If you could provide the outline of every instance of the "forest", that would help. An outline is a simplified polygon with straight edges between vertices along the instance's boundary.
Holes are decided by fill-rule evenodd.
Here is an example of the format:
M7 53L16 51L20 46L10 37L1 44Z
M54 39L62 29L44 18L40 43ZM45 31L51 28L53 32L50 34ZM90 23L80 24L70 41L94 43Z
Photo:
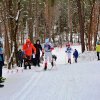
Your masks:
M31 42L33 43L38 39L40 39L42 44L43 42L44 44L45 38L49 37L51 41L56 45L54 46L62 45L70 42L71 43L77 43L81 44L82 50L83 53L85 50L90 51L95 51L96 41L100 39L100 0L0 0L0 42L4 42L3 43L5 58L8 63L9 70L15 61L17 64L17 56L18 48L25 43L25 38L30 38Z

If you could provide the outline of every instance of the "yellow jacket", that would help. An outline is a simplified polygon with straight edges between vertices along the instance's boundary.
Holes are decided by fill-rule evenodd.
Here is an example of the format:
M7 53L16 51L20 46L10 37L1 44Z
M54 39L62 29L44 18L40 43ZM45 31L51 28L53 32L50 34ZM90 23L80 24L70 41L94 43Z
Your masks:
M96 52L100 52L100 45L96 45Z

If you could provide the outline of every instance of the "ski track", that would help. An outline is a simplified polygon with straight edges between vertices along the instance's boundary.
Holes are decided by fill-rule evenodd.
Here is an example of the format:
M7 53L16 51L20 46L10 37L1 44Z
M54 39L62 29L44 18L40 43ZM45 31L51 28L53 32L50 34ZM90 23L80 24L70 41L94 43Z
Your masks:
M70 65L71 64L58 65L51 70L43 71L36 73L33 69L31 70L27 70L22 73L21 73L17 76L21 76L19 78L20 82L16 77L16 80L14 80L15 76L11 76L10 74L10 78L8 77L7 83L4 85L8 85L6 86L0 90L0 100L99 100L100 96L99 97L100 91L99 93L100 87L99 88L100 80L99 82L100 73L100 69L98 65L100 62L91 62L87 63L76 64L74 63ZM14 84L12 84L13 80L16 84L17 83L15 87L18 87L19 84L21 83L21 84L20 88L13 90L13 88ZM1 90L6 93L6 96L3 96ZM23 84L23 83L25 79L21 80L21 79L25 77L26 79L25 84ZM10 87L9 90L11 87L11 92L10 90L6 91L7 86L8 87ZM90 65L93 65L92 70ZM27 73L30 76L26 77ZM94 64L98 63L97 64L97 65ZM17 75L16 73L15 75ZM24 77L21 77L22 76ZM12 94L14 95L11 95Z
M24 70L24 72L22 73L8 74L7 79L5 83L5 87L0 89L0 100L100 100L100 62L95 60L95 52L93 58L91 55L93 54L91 52L89 55L92 57L90 58L89 56L87 60L85 55L80 55L83 57L80 57L77 64L72 61L72 64L67 64L67 59L65 53L65 48L61 49L56 48L54 54L56 54L58 57L56 62L56 66L50 70L51 66L49 63L48 70L44 72L43 67L38 68L38 67L33 68L30 70ZM84 60L83 58L84 56Z
M38 74L38 75L39 76L35 75L36 76L33 75L26 85L25 85L21 91L18 92L20 93L17 93L14 95L12 100L25 100L26 96L27 95L29 91L31 91L32 88L34 88L40 79L42 77L43 73L42 73ZM33 78L35 77L36 79ZM22 95L23 93L23 97ZM21 96L22 96L22 97L21 98Z

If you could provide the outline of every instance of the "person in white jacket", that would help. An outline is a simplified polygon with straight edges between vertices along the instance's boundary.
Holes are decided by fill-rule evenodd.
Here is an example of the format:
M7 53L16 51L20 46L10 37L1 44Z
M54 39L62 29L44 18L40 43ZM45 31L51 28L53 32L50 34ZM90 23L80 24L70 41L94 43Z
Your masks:
M71 63L71 59L72 49L70 46L70 44L69 44L67 45L66 46L66 51L65 52L67 53L68 59L68 63L72 64Z
M49 58L49 63L50 61L53 68L54 63L53 65L52 52L53 48L54 49L52 44L49 40L49 38L48 38L46 39L45 40L44 48L45 60L45 65L44 70L48 69L47 68L47 62Z

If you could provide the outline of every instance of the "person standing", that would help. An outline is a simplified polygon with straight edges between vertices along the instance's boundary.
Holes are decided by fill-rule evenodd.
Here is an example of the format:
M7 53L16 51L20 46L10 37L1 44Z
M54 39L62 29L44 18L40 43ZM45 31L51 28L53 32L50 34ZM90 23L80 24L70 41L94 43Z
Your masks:
M40 51L42 51L42 46L40 44L40 40L38 40L37 40L35 45L34 43L34 45L36 49L36 53L35 57L36 61L36 66L37 64L39 68L40 66Z
M71 63L71 59L72 49L70 46L70 44L69 44L67 45L66 46L66 51L65 52L67 53L68 59L68 63L72 64Z
M98 60L100 60L100 43L98 41L96 44L96 49Z
M35 55L36 53L36 49L32 43L31 43L30 39L27 39L25 44L23 45L24 57L25 55L24 60L24 69L28 69L27 68L28 65L30 70L31 68L31 60L33 50Z
M75 59L75 63L77 63L78 54L78 50L77 52L76 48L73 54L73 55Z
M48 58L50 63L51 61L52 68L54 66L52 56L52 50L54 49L52 44L49 40L49 38L45 39L44 49L45 61L45 65L44 70L47 70L47 64Z
M0 83L3 83L5 79L5 78L2 77L2 69L4 65L4 59L3 55L4 57L3 52L2 44L0 42ZM5 85L0 84L0 87L3 87Z
M22 67L23 62L23 58L24 54L22 50L20 49L19 48L18 55L18 67Z

